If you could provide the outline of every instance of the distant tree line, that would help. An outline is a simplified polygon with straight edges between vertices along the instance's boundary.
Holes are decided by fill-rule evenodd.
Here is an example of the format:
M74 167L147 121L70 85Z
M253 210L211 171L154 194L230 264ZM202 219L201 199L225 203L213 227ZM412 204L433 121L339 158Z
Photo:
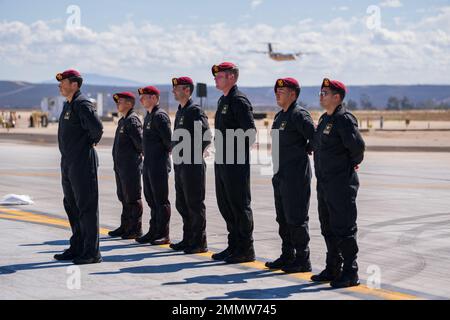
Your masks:
M408 97L399 98L394 96L390 96L388 100L385 109L391 111L402 110L425 109L450 109L450 102L440 102L433 100L428 100L417 103L412 102ZM360 98L359 105L357 101L350 99L345 102L346 108L350 110L377 110L377 108L375 107L367 94L363 94Z
M370 97L366 94L361 95L359 105L358 102L352 99L347 100L345 103L345 107L350 110L375 110L377 109L373 104L370 99Z
M401 110L424 109L450 109L450 102L438 102L434 100L428 100L417 103L411 102L406 96L401 99L392 96L388 100L386 110Z

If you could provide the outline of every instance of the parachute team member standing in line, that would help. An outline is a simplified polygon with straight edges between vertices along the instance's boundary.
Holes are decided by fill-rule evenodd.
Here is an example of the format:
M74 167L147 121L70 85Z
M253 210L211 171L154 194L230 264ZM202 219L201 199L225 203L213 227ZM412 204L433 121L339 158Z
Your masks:
M124 239L133 239L142 236L142 221L143 207L141 194L142 192L141 177L142 171L142 123L138 116L134 110L135 102L135 97L133 93L127 92L114 94L113 98L122 117L119 121L115 136L112 154L113 153L114 167L117 189L117 196L122 205L121 224L119 228L108 233L112 237L121 237Z
M172 130L171 132L171 123L168 113L159 107L160 92L155 86L150 86L139 89L140 99L141 103L147 111L144 123L143 145L144 153L144 167L143 171L144 191L145 198L151 210L150 217L149 233L135 240L139 243L149 243L153 245L161 245L170 243L169 228L171 213L171 205L169 201L169 189L168 182L171 169L171 163L170 159Z
M98 180L97 176L98 164L98 157L94 146L100 141L103 134L103 126L91 101L80 92L83 80L81 74L75 70L68 70L62 73L57 74L56 78L58 82L61 95L67 98L59 119L58 136L59 149L61 153L61 163L62 185L64 196L64 207L70 223L73 234L70 240L70 248L53 257L57 260L72 260L76 264L83 264L100 263L102 259L99 248L99 217L98 194Z
M212 72L215 79L217 89L222 91L223 95L218 102L218 107L215 117L215 126L216 132L221 134L221 139L215 138L216 154L215 169L216 196L219 209L226 223L228 232L228 247L223 251L212 256L213 260L223 260L228 263L241 263L255 261L255 255L253 241L253 215L251 207L250 172L250 147L256 139L256 132L251 103L243 93L238 90L237 83L239 75L239 69L233 63L226 62L212 67ZM246 133L245 141L241 141L235 136L227 137L227 131L239 135L239 132ZM227 144L234 143L234 148L227 149ZM238 150L239 145L244 145L244 150Z
M319 275L314 275L311 279L318 282L330 282L332 287L338 288L355 286L359 285L357 258L358 249L357 240L357 214L356 199L359 186L359 180L356 170L359 164L364 160L365 143L358 129L357 119L341 105L346 95L346 86L342 82L324 79L320 94L320 103L326 111L321 117L314 138L314 152L315 170L317 181L318 208L321 231L327 247L326 268Z
M313 138L314 132L314 123L309 112L298 105L297 101L301 91L298 81L292 78L278 79L275 85L276 101L282 109L276 116L272 128L273 141L272 156L275 172L272 180L274 191L276 215L279 226L279 234L282 240L282 255L273 262L267 262L265 266L271 269L281 269L286 273L303 272L311 272L309 242L308 215L311 191L311 180L312 176L310 163L308 155L309 143ZM275 144L277 140L274 134L278 134L278 148Z
M191 99L194 89L193 79L186 77L172 79L174 99L180 103L176 116L173 140L173 157L175 173L176 207L183 219L183 237L182 241L176 244L172 244L171 248L177 251L183 250L186 254L190 254L207 252L206 225L206 210L204 202L205 198L206 172L206 164L204 161L203 154L205 150L210 143L210 138L203 139L205 132L209 131L208 118L202 109Z

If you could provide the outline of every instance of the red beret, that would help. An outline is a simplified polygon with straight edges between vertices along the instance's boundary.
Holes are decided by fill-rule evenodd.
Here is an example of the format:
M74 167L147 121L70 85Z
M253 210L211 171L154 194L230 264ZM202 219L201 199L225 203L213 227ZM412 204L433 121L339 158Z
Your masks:
M72 78L81 78L81 74L77 70L71 69L70 69L56 75L56 77L57 81L61 81L65 79Z
M133 93L129 92L120 92L122 93L117 93L113 95L113 100L114 98L115 103L118 103L119 99L122 98L126 98L130 99L135 100L135 95Z
M160 92L156 87L152 86L148 86L143 88L138 89L138 91L139 95L148 94L152 95L156 95L159 96L160 94Z
M192 79L188 77L180 77L178 78L173 78L172 81L173 86L180 85L192 85L194 84Z
M216 76L217 73L223 71L236 69L237 67L236 65L230 62L224 62L218 65L214 65L212 68L212 72L213 76Z
M300 86L297 80L293 78L283 78L277 80L274 89L276 93L277 88L281 88L286 87L291 88L296 90L300 90Z
M347 90L346 86L341 82L336 80L331 80L327 78L326 77L323 81L321 89L322 88L327 87L341 94L343 98L344 97L346 96Z

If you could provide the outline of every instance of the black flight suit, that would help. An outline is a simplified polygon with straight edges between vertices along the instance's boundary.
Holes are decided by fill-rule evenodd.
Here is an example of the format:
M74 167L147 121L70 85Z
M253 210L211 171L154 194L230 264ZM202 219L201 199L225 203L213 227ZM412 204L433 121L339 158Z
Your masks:
M70 240L70 250L73 255L86 259L100 258L99 241L99 217L97 168L98 170L98 157L94 145L100 141L103 133L103 126L92 104L81 92L77 90L71 102L65 102L59 121L58 136L59 149L61 154L62 185L64 196L64 206L67 213L73 234Z
M114 167L117 189L117 195L122 204L121 227L121 237L128 238L142 235L142 219L143 207L141 198L142 188L141 180L142 168L142 122L132 108L124 117L120 119L117 128L112 153L113 155Z
M151 113L148 112L144 120L144 134L143 138L144 154L144 169L143 173L144 189L145 198L151 210L149 231L142 242L152 242L156 240L165 238L169 241L169 228L171 213L171 205L169 201L169 187L168 183L171 166L170 154L171 150L172 138L171 122L168 113L158 106L154 106Z
M246 257L250 260L254 259L253 234L253 215L251 207L250 172L250 146L254 143L256 136L256 131L251 104L245 95L235 85L226 96L222 96L218 102L218 108L215 117L215 129L221 133L223 140L221 147L216 136L215 141L216 154L215 171L216 195L219 209L226 223L228 234L228 248L212 259L230 261L238 257ZM244 154L238 154L238 139L234 138L234 149L227 150L227 144L226 131L236 132L239 128L246 132L251 129L252 133L249 138L245 138L245 149ZM227 157L229 153L235 153L228 156L232 163L227 163ZM242 160L243 156L245 161L237 161Z
M184 140L176 136L178 130L184 129L189 133L191 141L191 155L185 154L186 150L184 148L178 152L175 148L172 155L174 162L176 198L176 207L183 220L183 239L181 242L185 251L190 250L201 250L207 248L206 230L206 210L204 202L205 198L206 172L206 164L203 157L203 152L210 143L210 138L203 139L205 132L209 130L208 118L202 109L190 99L184 107L179 106L176 116L173 143L173 149ZM194 138L194 128L195 123L201 126L201 131L198 132L198 139ZM185 161L178 163L175 157L179 157ZM183 146L188 146L185 142Z
M357 259L358 248L357 243L357 214L356 199L359 186L359 178L354 168L364 160L365 143L358 129L357 119L342 106L338 106L332 115L322 114L314 138L314 155L315 171L317 179L317 188L319 219L321 226L321 232L324 237L327 248L326 270L337 272L341 267L343 262L343 273L351 276L356 275L358 270Z
M280 111L275 117L272 129L278 130L279 138L278 149L273 139L272 152L272 159L279 158L278 165L274 162L275 173L272 180L274 190L276 215L279 226L279 234L282 240L282 258L286 261L295 260L295 265L310 269L309 231L308 227L309 217L308 213L310 201L312 173L308 153L314 134L314 123L309 112L294 102L286 112ZM272 135L276 134L272 130Z

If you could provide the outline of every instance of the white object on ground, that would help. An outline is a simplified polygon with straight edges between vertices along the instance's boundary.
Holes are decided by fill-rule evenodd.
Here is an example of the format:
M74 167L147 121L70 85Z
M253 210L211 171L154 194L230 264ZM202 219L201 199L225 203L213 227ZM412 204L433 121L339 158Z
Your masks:
M9 194L4 197L4 198L0 200L0 205L29 205L34 204L34 203L28 195L21 195Z

